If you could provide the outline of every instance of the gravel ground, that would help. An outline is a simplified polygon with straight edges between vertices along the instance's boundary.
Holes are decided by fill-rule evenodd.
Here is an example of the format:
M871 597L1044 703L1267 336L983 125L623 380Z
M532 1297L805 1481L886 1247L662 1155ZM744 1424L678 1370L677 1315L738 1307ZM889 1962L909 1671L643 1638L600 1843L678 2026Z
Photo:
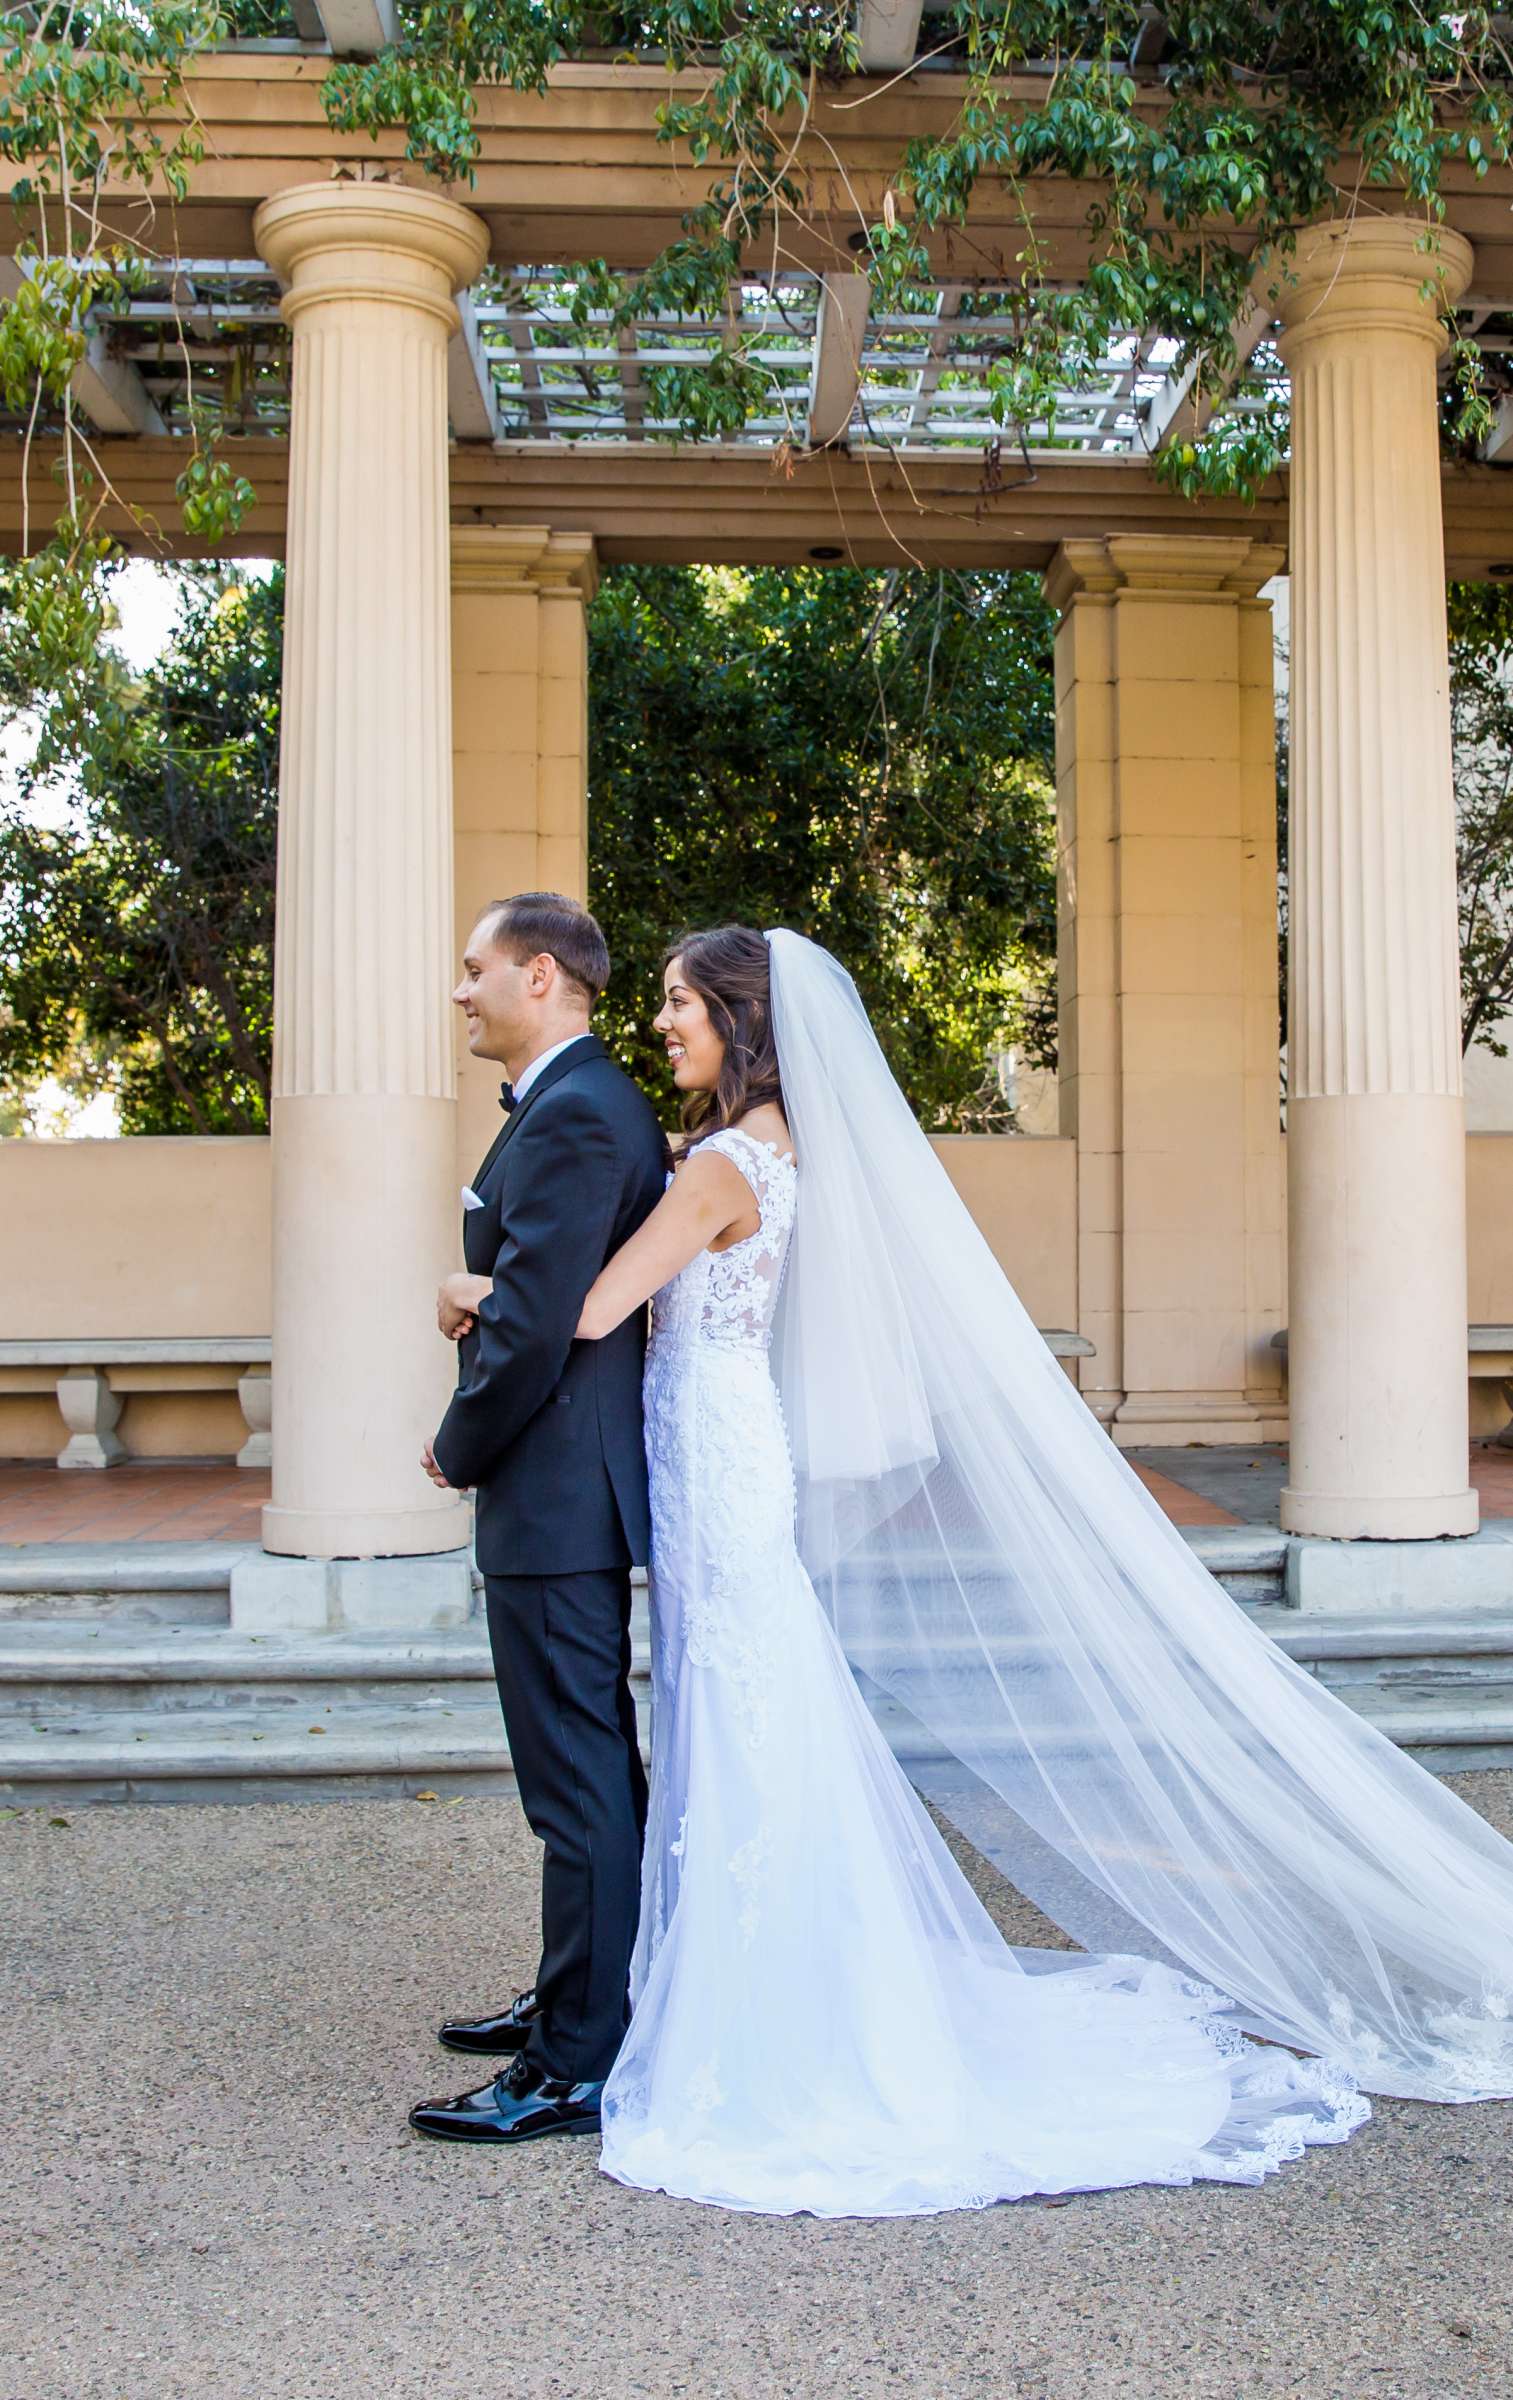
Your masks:
M442 2013L499 2002L530 1975L537 1850L512 1801L453 1801L22 1813L0 1824L6 1950L0 2014L13 2101L0 2359L2 2400L579 2400L687 2394L698 2400L1100 2399L1104 2396L1436 2400L1513 2388L1513 2110L1388 2103L1345 2149L1318 2151L1261 2189L1139 2190L914 2221L824 2223L734 2216L625 2190L598 2175L592 2143L543 2143L508 2157L419 2142L403 2124L410 2101L467 2083L431 2038ZM1044 1938L1031 1911L978 1866L979 1888L1014 1939ZM1467 1798L1513 1830L1513 1774L1462 1778ZM788 1991L773 2006L816 2004Z

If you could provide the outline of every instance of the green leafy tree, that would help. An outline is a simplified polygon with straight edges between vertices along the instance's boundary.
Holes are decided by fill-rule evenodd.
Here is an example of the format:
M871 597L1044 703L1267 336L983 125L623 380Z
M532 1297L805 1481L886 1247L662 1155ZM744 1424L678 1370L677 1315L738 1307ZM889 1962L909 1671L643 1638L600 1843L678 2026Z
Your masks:
M1513 1009L1513 596L1497 585L1450 585L1451 693L1458 836L1463 1041L1467 1049L1477 1043L1499 1057L1507 1056L1509 1019Z
M739 918L794 924L831 944L852 964L910 1094L931 1123L981 1127L1006 1120L990 1053L1013 1036L1045 1051L1054 917L1048 614L1032 579L819 571L737 573L662 568L612 572L591 608L593 890L619 964L601 1022L625 1062L660 1084L666 1065L649 1029L664 944L686 924ZM281 584L200 577L171 649L125 703L131 738L76 757L68 822L39 826L26 796L0 825L1 959L0 1069L14 1100L47 1073L79 1090L116 1090L126 1131L255 1131L267 1121ZM71 715L43 738L52 762L78 733Z
M978 1130L1007 1121L991 1054L1010 1040L1048 1056L1055 918L1050 617L1034 577L813 569L732 571L641 567L611 573L591 608L591 893L618 962L601 1021L622 1060L655 1085L667 1072L650 1020L660 1003L659 963L667 940L688 927L731 921L793 925L834 949L855 974L896 1072L928 1124Z
M39 812L35 772L0 818L0 973L0 1073L13 1092L55 1073L76 1089L116 1092L124 1131L143 1133L248 1133L266 1128L271 1038L271 978L282 582L204 573L194 577L172 645L133 691L116 660L125 730L113 721L96 742L70 713L44 728L39 754L69 793L62 823Z
M17 275L0 304L0 402L21 425L23 507L30 507L30 450L38 429L61 435L62 511L6 570L0 649L0 685L11 691L20 677L49 700L59 686L78 687L95 719L92 743L123 732L110 664L95 678L107 572L115 549L98 524L107 491L95 449L78 421L70 380L87 347L90 310L130 299L153 245L123 233L105 209L109 190L163 191L179 202L204 151L204 130L185 100L185 78L198 54L228 34L232 20L211 0L68 0L68 6L11 6L0 13L0 160L8 169ZM218 449L218 412L202 405L194 413L191 445L177 488L184 525L212 547L236 528L255 494ZM255 21L266 0L248 0Z

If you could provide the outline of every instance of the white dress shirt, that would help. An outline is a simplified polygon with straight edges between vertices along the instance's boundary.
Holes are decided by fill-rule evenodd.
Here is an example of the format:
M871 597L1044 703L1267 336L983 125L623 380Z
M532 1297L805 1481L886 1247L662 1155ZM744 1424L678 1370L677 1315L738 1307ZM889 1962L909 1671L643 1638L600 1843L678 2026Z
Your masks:
M537 1055L522 1071L513 1086L516 1106L522 1101L533 1084L550 1063L575 1043L586 1037L581 1033L558 1042Z

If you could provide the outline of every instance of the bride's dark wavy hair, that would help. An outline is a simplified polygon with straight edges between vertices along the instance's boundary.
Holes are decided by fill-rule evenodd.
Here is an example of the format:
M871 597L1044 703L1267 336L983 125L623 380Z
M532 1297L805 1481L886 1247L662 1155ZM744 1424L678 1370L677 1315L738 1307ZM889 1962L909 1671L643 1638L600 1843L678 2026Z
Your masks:
M689 1094L682 1103L682 1121L688 1148L737 1121L762 1103L784 1105L772 1019L769 946L759 930L737 925L692 932L671 944L664 955L664 969L679 960L683 979L704 1001L713 1027L725 1046L717 1089Z

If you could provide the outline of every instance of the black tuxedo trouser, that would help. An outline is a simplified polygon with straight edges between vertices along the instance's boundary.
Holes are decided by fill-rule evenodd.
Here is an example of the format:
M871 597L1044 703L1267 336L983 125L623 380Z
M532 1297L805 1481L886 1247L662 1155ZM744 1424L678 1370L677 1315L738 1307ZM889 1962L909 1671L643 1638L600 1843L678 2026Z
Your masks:
M514 1771L528 1822L543 1845L542 1954L536 1985L542 2009L531 2030L526 2056L547 2075L571 2081L599 2080L609 2073L628 2022L628 1975L638 1918L647 1793L630 1690L630 1573L623 1568L549 1576L485 1576L491 1649Z

